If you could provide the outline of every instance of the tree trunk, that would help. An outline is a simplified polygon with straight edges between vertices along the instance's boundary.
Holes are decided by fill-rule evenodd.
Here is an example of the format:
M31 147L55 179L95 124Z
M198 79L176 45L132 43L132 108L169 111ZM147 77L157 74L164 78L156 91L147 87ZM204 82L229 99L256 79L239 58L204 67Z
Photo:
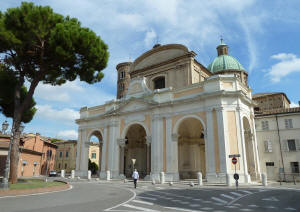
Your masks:
M14 127L12 131L13 141L10 158L10 176L9 180L11 184L13 184L17 183L18 174L19 156L19 148L20 134L19 129L20 123L18 120L18 123L14 122Z

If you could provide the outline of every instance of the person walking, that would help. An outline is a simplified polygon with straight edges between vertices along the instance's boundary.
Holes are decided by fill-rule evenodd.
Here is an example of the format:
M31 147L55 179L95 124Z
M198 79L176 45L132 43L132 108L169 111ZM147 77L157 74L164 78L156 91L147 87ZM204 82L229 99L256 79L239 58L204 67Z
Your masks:
M137 185L137 181L139 178L139 174L137 170L138 169L135 169L132 175L132 177L134 182L134 186L136 189Z

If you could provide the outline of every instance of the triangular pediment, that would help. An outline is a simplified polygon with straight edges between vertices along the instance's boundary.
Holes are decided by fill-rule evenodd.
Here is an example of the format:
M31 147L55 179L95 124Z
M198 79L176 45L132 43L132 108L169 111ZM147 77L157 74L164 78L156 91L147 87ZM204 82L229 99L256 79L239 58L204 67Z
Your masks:
M132 112L141 110L149 108L151 105L150 103L143 101L135 99L134 100L130 100L119 108L119 112Z

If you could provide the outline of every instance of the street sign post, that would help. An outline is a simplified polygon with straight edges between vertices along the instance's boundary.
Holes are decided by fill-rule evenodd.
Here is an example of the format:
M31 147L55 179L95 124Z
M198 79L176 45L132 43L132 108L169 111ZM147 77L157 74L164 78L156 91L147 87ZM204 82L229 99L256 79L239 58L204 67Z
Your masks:
M235 171L234 178L236 182L236 188L238 191L238 182L239 176L236 172L237 157L240 157L240 154L237 154L233 155L229 155L229 158L232 158L232 165L233 163L235 167Z

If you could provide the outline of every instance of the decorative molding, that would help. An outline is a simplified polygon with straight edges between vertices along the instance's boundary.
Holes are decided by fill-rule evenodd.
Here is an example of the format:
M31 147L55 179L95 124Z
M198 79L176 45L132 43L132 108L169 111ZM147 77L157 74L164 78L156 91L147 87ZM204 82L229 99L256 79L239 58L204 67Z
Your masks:
M179 135L175 133L174 132L171 136L172 138L173 143L174 142L178 142Z
M147 146L150 146L152 142L152 136L145 136Z
M123 148L124 147L125 147L127 139L123 139L119 138L121 139L117 139L117 144L118 142L119 146Z

